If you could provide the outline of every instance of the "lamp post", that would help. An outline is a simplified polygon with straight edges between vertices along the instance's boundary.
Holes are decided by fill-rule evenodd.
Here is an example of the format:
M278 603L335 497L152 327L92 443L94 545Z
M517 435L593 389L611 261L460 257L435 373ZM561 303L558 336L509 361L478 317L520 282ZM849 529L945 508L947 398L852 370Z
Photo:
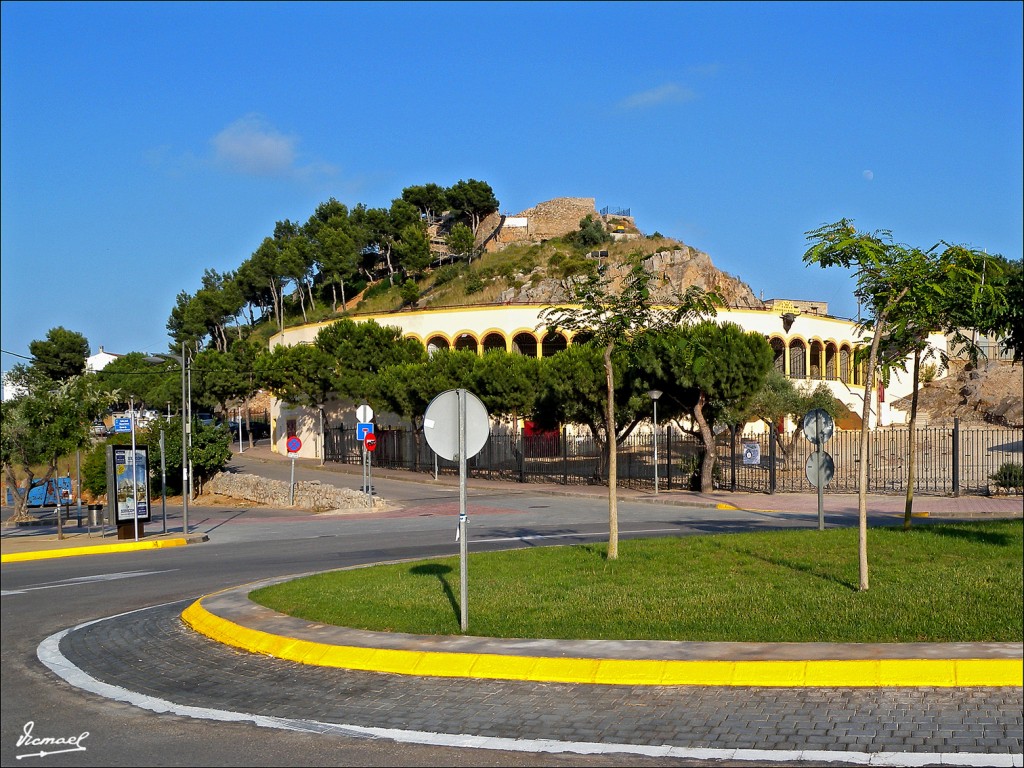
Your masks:
M191 408L190 395L190 389L186 390L186 374L188 367L188 362L185 343L182 342L182 356L170 354L161 354L145 358L150 362L162 362L168 360L174 360L179 362L181 371L182 397L182 492L183 514L183 531L186 537L189 533L188 512L189 490L188 439L190 435Z
M657 494L659 489L658 474L658 445L657 422L657 402L663 393L659 390L650 390L648 394L652 401L653 405L653 426L654 432L653 437L654 453L653 451L654 463L654 493Z

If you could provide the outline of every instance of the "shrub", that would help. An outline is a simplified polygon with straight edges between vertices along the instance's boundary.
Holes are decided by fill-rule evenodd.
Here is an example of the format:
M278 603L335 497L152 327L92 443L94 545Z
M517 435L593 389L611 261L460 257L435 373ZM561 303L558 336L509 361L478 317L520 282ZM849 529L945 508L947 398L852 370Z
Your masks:
M1020 490L1024 489L1024 465L1011 462L1006 462L1001 465L999 469L988 478L999 488Z
M412 305L419 297L419 290L415 281L411 279L407 279L402 285L400 289L403 305Z
M471 295L483 291L485 287L485 282L478 272L472 272L467 275L465 282L465 290L467 295Z
M438 287L454 280L462 273L463 269L462 265L456 264L450 264L439 268L434 273L434 286Z

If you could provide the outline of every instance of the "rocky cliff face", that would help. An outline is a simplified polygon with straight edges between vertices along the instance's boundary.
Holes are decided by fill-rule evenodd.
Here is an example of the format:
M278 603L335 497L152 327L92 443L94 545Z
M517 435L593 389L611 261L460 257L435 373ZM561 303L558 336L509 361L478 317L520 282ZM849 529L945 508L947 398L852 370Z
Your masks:
M625 221L633 228L636 222L630 217L614 217L614 222L601 216L596 207L594 198L576 198L562 197L540 203L509 218L495 213L484 219L477 232L478 245L491 253L515 244L539 243L576 231L582 219L587 216L600 220L610 229L613 223ZM644 263L655 277L651 290L656 302L671 303L675 295L692 286L719 293L728 307L763 308L763 303L757 299L749 286L738 279L715 268L708 254L673 240L664 240L657 251ZM545 271L539 269L530 274L525 285L504 291L499 300L504 303L558 303L567 301L570 295L569 288L565 281L549 277ZM608 272L614 286L626 275L626 268L620 264L610 265ZM642 240L644 235L635 229L627 238Z
M948 375L923 385L919 392L918 412L919 424L931 426L951 426L955 417L960 419L962 424L974 426L984 424L1020 428L1024 423L1024 398L1022 394L1022 373L1020 365L1014 365L1007 361L989 361L973 366L958 360L952 360ZM911 408L911 396L896 401L893 405L909 413Z
M727 307L762 308L763 304L746 283L715 268L708 254L685 245L679 244L670 249L666 248L648 257L643 263L654 276L651 287L653 300L658 303L672 303L675 295L683 293L690 285L719 293ZM535 270L532 281L518 289L507 289L501 296L502 303L561 303L570 299L570 286L566 281L545 276L543 270ZM624 263L608 265L607 274L615 287L626 276L628 268Z

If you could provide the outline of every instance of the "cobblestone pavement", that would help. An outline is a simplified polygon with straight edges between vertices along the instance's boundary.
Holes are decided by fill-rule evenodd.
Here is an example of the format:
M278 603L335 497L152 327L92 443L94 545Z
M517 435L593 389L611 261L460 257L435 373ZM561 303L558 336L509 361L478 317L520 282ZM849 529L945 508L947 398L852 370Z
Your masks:
M545 739L607 745L668 745L690 748L771 750L819 750L861 753L916 753L928 765L927 753L973 759L972 765L1020 765L1024 742L1024 696L1021 688L775 688L614 686L424 678L306 666L230 649L190 630L180 619L183 602L115 617L79 627L65 635L58 646L67 660L98 681L176 704L321 723L515 739Z

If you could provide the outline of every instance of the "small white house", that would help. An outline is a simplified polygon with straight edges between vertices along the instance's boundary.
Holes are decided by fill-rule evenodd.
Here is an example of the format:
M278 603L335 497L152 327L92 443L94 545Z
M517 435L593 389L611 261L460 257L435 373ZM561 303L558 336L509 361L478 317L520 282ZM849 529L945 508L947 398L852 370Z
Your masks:
M122 356L118 354L106 352L101 344L97 353L86 358L86 372L96 372L102 370L106 365Z

